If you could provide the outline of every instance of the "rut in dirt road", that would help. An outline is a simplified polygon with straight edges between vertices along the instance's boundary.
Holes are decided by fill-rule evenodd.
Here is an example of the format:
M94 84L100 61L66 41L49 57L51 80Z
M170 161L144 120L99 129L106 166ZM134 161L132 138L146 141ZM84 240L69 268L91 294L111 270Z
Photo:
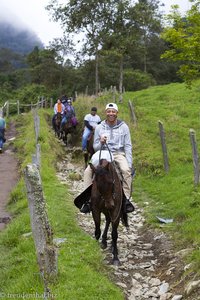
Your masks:
M0 182L0 230L4 229L7 223L11 220L11 216L10 215L6 210L6 206L8 202L10 193L15 186L17 182L18 178L18 163L14 153L14 150L12 142L16 135L16 132L14 123L11 123L7 128L5 136L7 140L5 144L4 145L3 151L0 155L0 175L1 173Z

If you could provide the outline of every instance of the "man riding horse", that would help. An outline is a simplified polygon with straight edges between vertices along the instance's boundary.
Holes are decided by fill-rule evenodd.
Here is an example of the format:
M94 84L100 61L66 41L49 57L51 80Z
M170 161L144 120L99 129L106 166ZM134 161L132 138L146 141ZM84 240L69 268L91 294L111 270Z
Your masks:
M64 125L68 122L72 123L71 124L74 128L75 129L77 124L77 120L75 114L75 110L73 106L72 105L72 100L70 99L69 98L66 102L64 111L64 115L61 123L61 127L63 130Z
M95 151L97 151L103 148L110 150L114 158L115 163L118 165L122 175L122 184L124 196L123 199L125 210L126 213L134 211L134 205L130 202L132 187L132 146L129 128L125 122L117 119L118 110L118 106L114 103L107 104L105 109L106 115L106 120L102 121L95 129L94 138L94 142L93 146ZM84 182L85 190L82 194L86 201L80 210L81 212L86 213L90 212L90 202L89 202L92 183L93 172L90 165L84 170ZM81 198L81 194L79 197Z
M82 148L83 152L86 152L87 145L87 141L92 132L96 127L97 125L101 123L101 119L100 118L97 114L97 109L96 107L92 107L91 109L91 113L86 115L84 118L84 125L85 125L82 137Z
M58 112L60 115L61 113L62 118L64 113L65 108L66 107L62 104L60 99L58 98L57 102L54 106L54 114L52 120L52 125L54 129L55 130L56 130L55 121L57 117ZM60 131L60 128L59 129Z

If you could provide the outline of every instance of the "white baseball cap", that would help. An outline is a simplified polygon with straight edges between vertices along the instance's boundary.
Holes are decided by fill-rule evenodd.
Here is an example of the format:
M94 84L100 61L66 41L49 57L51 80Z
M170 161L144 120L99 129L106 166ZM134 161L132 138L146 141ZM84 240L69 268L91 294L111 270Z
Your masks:
M105 110L110 109L115 109L118 113L118 106L114 103L108 103L106 106Z

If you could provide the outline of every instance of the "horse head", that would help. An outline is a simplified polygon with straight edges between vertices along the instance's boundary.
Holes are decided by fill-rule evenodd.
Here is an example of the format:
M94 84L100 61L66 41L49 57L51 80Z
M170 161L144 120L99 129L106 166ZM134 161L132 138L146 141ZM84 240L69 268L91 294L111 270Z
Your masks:
M115 168L111 162L109 162L105 159L101 159L99 165L95 168L93 167L94 176L94 180L97 191L98 191L105 203L105 208L113 211L111 213L113 219L115 219L121 209L121 205L122 203L121 199L122 195L122 191L121 182L120 182L116 171Z
M62 118L62 116L60 112L59 111L56 115L55 120L56 125L59 126L60 126Z

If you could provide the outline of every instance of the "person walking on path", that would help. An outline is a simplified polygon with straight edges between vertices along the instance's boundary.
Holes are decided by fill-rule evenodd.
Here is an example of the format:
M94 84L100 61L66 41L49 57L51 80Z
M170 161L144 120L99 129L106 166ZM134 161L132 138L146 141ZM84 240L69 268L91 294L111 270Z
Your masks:
M3 146L3 145L5 142L6 141L5 136L6 123L3 117L3 113L1 109L0 111L0 152L2 152Z

